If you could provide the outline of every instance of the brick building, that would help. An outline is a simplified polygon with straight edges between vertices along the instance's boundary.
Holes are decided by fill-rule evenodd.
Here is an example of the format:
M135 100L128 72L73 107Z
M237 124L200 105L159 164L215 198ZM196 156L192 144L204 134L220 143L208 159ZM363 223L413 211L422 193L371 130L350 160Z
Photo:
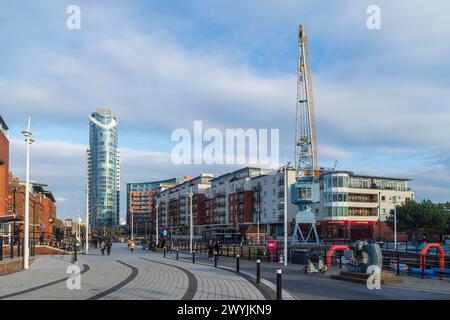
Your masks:
M0 115L0 217L4 217L9 215L7 204L8 183L9 165L9 147L8 132L8 128L2 117Z
M44 189L45 185L35 183L31 186L30 197L30 206L29 210L30 218L30 241L34 240L38 243L41 233L44 237L44 240L48 240L53 234L53 226L56 220L56 209L55 200L52 193ZM25 208L25 186L19 182L18 178L10 176L7 201L14 214L14 218L9 221L8 232L9 234L14 229L16 236L22 237Z
M156 226L155 220L156 212L156 204L157 198L160 192L174 186L183 180L176 178L160 181L137 183L127 183L127 219L128 231L131 232L131 223L133 220L133 233L137 236L142 236L150 234L154 234Z

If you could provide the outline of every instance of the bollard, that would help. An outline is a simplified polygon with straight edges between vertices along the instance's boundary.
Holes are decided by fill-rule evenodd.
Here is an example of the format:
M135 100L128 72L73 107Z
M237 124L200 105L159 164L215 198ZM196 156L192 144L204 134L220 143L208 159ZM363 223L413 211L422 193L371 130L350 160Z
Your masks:
M179 250L177 247L176 252L176 260L179 260Z
M215 250L214 255L214 266L217 267L217 253Z
M163 255L165 259L166 257L166 247L164 247L163 250Z
M260 271L261 273L260 266L260 260L258 260L256 261L257 265L256 281L257 284L261 283L260 282Z
M237 255L236 258L236 273L239 273L239 267L240 267L239 265L240 255Z
M251 261L251 247L249 247L248 254L248 260Z
M339 263L339 268L342 268L342 258L343 254L341 253L340 252Z
M11 236L10 251L10 258L13 258L14 256L14 236L13 232L11 232Z
M283 270L279 269L277 271L277 278L276 295L276 300L282 300L282 271Z
M400 255L401 254L397 253L397 262L396 275L398 276L400 273Z
M424 279L425 269L426 265L425 264L425 257L423 257L421 265L422 266L421 271L421 278Z
M75 240L74 242L74 260L76 263L77 259L77 245Z
M193 250L192 255L192 261L195 265L195 250Z

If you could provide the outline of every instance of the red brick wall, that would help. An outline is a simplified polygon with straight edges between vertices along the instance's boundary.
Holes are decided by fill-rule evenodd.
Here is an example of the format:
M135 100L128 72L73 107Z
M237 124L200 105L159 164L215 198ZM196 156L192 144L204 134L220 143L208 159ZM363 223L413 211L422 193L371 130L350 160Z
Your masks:
M206 219L205 214L205 198L204 194L195 194L193 197L193 216L196 218L195 223L197 225L201 225L205 224Z
M52 200L48 198L44 198L42 203L43 207L43 211L42 224L44 225L44 229L43 230L45 238L47 238L53 234L53 226L56 221L56 208L55 204ZM54 223L52 224L50 223L50 219L53 219Z
M254 202L253 191L245 191L244 194L244 221L242 222L253 222L253 216Z
M234 193L229 195L229 218L231 223L237 228L239 227L239 224L244 223L253 222L253 210L254 206L253 191L243 191L245 192Z

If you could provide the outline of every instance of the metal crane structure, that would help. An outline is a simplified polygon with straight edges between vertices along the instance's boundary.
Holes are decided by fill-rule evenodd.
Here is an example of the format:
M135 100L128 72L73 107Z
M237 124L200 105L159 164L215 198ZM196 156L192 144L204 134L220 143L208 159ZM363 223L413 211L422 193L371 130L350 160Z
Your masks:
M291 243L315 244L319 243L319 239L316 227L316 221L315 216L311 209L312 205L320 201L319 172L317 168L317 150L315 117L309 56L308 43L308 39L305 34L303 26L300 24L298 35L298 67L296 121L295 146L296 183L291 186L291 201L298 206L298 211L296 215L294 232L293 233Z

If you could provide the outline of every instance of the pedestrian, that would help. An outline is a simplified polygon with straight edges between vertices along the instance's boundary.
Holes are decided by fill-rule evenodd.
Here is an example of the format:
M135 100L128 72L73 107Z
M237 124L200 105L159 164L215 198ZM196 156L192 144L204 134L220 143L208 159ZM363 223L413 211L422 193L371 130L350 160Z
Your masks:
M130 240L129 248L131 253L133 252L135 245L134 241Z
M106 247L106 243L102 240L100 244L100 247L102 255L103 256L105 252Z
M41 232L39 239L40 241L40 245L42 245L44 241L44 236Z
M208 245L208 256L209 260L213 260L213 254L214 248L213 241L211 240L209 240Z
M106 245L107 255L109 256L111 251L112 243L111 239L108 239L106 243Z
M216 241L215 242L214 247L214 251L215 251L217 255L219 255L220 249L220 245L218 240Z

